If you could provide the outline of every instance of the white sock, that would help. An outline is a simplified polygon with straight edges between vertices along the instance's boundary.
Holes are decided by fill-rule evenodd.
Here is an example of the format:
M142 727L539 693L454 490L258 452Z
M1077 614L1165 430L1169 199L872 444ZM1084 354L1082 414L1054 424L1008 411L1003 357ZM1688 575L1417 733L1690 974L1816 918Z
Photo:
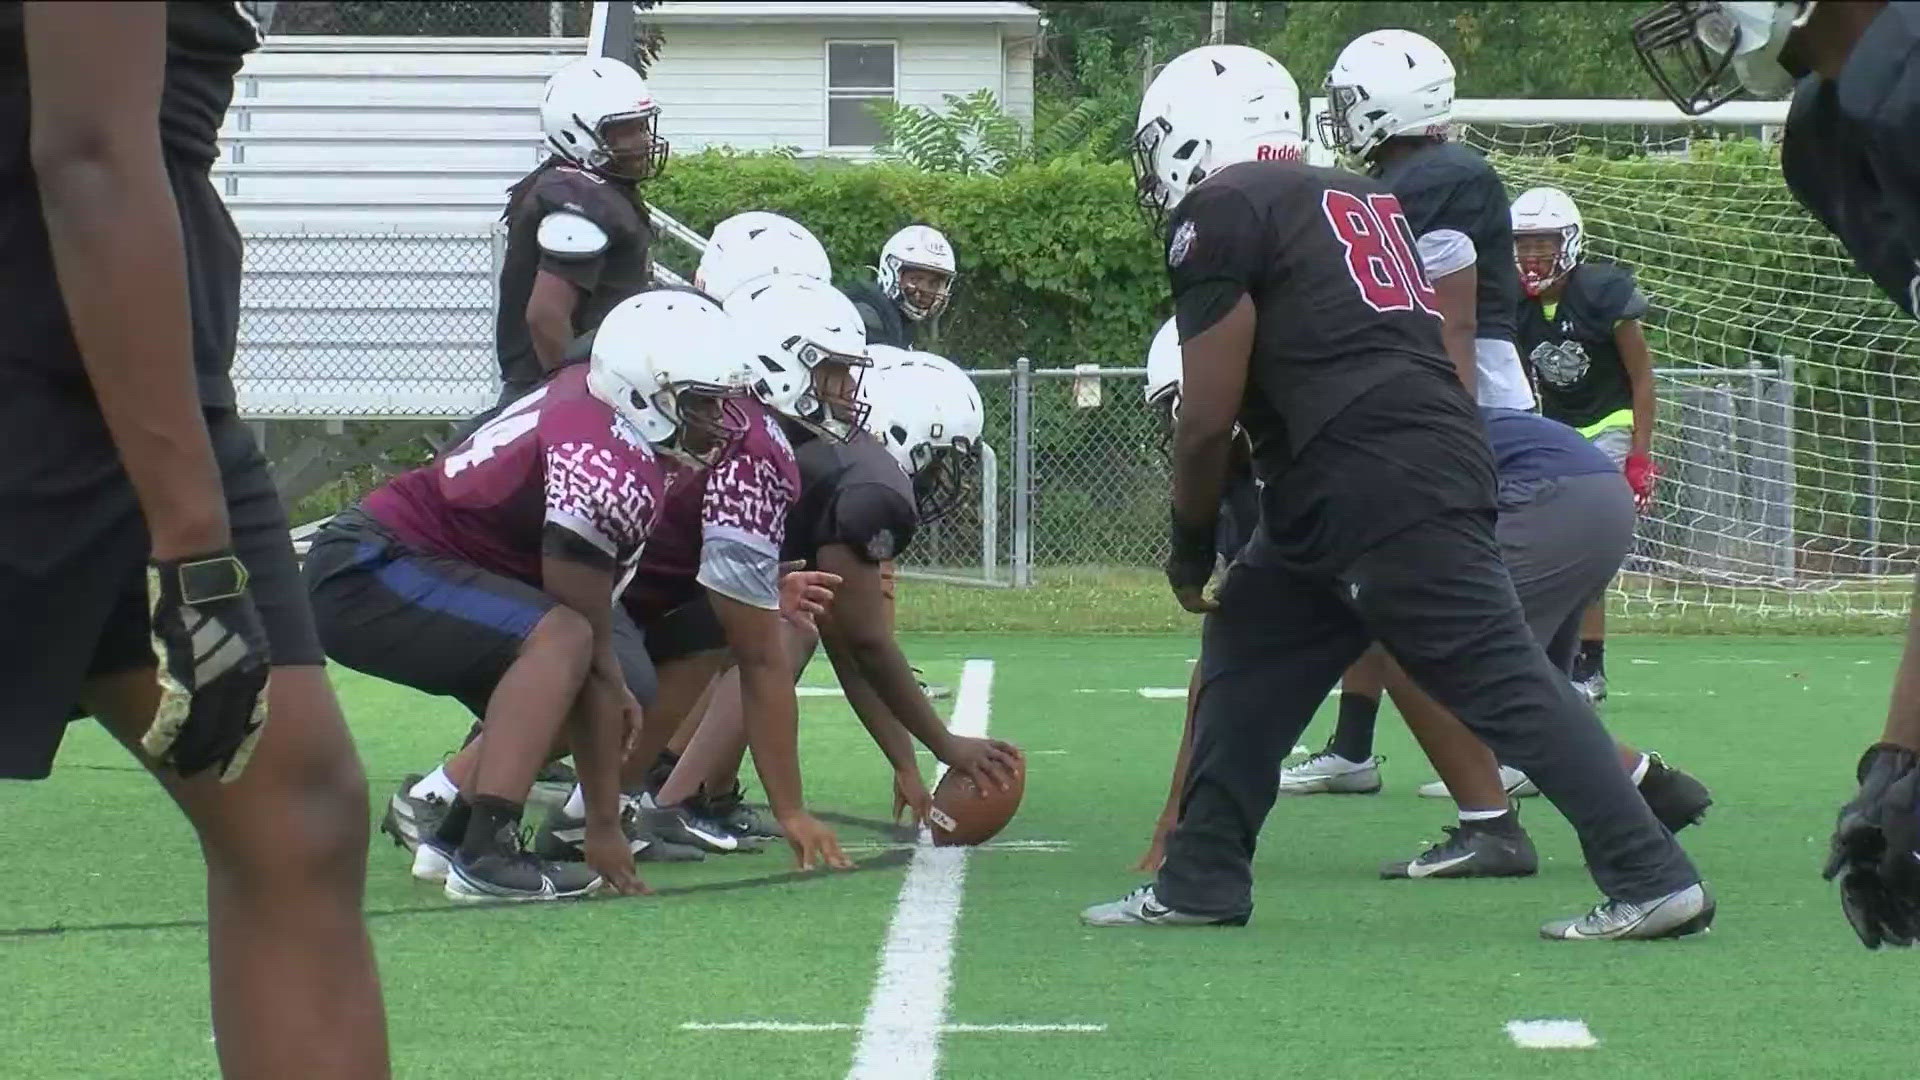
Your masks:
M1458 812L1459 820L1464 823L1486 821L1496 819L1506 815L1510 811L1506 809L1492 810L1462 810Z
M1630 774L1631 780L1636 787L1640 785L1649 771L1651 763L1650 755L1642 753L1637 763Z
M564 805L563 812L567 817L577 819L585 817L585 802L583 788L577 783L573 788Z
M434 797L444 802L451 803L458 797L459 791L442 766L437 768L414 785L409 792L411 797L419 799Z

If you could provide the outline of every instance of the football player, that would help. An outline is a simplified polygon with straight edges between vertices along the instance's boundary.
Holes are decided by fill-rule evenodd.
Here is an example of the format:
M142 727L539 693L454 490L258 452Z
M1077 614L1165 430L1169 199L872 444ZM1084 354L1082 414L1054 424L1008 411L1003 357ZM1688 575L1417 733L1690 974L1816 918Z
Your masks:
M1511 204L1515 249L1524 294L1519 313L1518 332L1523 353L1537 380L1543 414L1578 429L1622 468L1641 508L1651 499L1658 471L1650 452L1656 407L1651 358L1641 324L1649 305L1629 269L1612 262L1583 260L1585 228L1578 208L1562 190L1538 186L1523 193ZM1594 703L1607 697L1604 660L1605 608L1602 601L1588 611L1572 673L1575 682Z
M727 218L714 227L696 269L693 284L724 304L739 288L776 274L794 275L830 283L832 274L830 259L817 238L802 225L783 216L765 211L750 211Z
M510 189L503 217L508 230L498 286L495 338L502 388L499 404L456 431L456 442L564 364L569 345L600 322L618 303L648 287L652 277L649 256L651 228L635 188L664 170L671 144L657 133L659 106L643 78L624 62L608 57L588 57L567 64L548 78L539 111L549 158Z
M951 243L941 231L922 223L899 229L882 247L874 281L862 280L843 288L863 320L870 343L909 349L916 347L920 325L946 310L957 274L957 264Z
M1176 826L1155 881L1081 915L1092 926L1242 925L1251 914L1253 845L1276 795L1280 761L1342 672L1377 638L1407 672L1504 758L1524 769L1574 826L1603 899L1588 912L1541 926L1549 940L1608 940L1681 936L1709 926L1715 907L1696 870L1617 766L1605 730L1531 637L1494 539L1494 469L1483 426L1442 341L1439 301L1415 250L1415 234L1386 185L1350 173L1304 166L1297 85L1273 58L1241 46L1207 46L1176 57L1156 78L1143 99L1133 149L1142 208L1167 216L1166 256L1182 341L1183 375L1176 431L1169 582L1183 608L1206 613L1191 754ZM1213 599L1203 592L1215 569L1218 507L1236 424L1251 437L1255 473L1262 481L1260 523Z
M788 433L796 443L802 490L789 519L783 558L835 574L834 601L814 634L792 630L795 680L801 675L818 641L823 644L850 704L892 766L896 817L908 809L920 821L932 805L912 748L915 739L951 768L972 776L983 789L1004 784L1017 764L1018 749L1002 741L952 735L932 708L894 638L892 568L920 524L941 518L957 504L977 457L983 418L979 395L964 372L941 357L872 345L873 366L862 390L872 409L867 427L841 442L787 420ZM745 747L738 681L730 674L720 683L691 743L656 795L662 802L685 802L701 816L721 823L745 839L770 833L743 806L735 775Z
M1695 2L1662 4L1633 23L1632 42L1649 73L1683 112L1698 116L1744 92L1763 98L1793 94L1782 146L1782 169L1789 190L1843 243L1856 263L1908 316L1920 316L1920 86L1920 6L1901 2L1814 3L1801 2ZM1911 945L1920 934L1920 656L1920 585L1917 580L1913 613L1881 740L1866 750L1855 770L1860 790L1840 811L1825 876L1839 881L1843 911L1866 947Z
M379 983L363 913L367 782L330 686L270 469L238 416L231 377L242 275L239 236L208 175L238 70L260 42L267 5L250 3L34 4L0 6L0 231L9 239L0 264L0 292L10 311L0 332L0 593L8 617L0 634L0 679L8 698L0 730L0 780L46 778L77 703L94 716L158 780L194 827L205 863L212 1009L220 1065L228 1076L385 1077L389 1061Z
M662 291L635 296L616 309L589 362L565 367L434 462L390 481L323 527L304 567L329 656L352 668L431 693L455 697L483 719L482 734L434 773L426 791L452 806L432 834L418 837L414 876L444 883L449 898L465 901L573 898L607 885L625 894L638 891L618 793L622 748L649 688L635 687L614 651L612 599L654 531L666 494L663 454L704 463L742 433L738 404L751 390L745 347L718 306L691 293ZM580 763L586 866L546 861L521 847L520 819L535 775L563 739ZM675 344L688 339L713 345L691 352Z

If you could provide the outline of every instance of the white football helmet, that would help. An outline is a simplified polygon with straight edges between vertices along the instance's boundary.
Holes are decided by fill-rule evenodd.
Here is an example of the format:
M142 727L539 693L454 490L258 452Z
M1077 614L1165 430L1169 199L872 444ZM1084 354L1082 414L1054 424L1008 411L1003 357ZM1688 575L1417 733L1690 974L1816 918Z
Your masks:
M1189 50L1168 63L1154 79L1142 99L1131 147L1138 203L1156 220L1175 207L1193 186L1228 165L1255 160L1301 161L1304 145L1299 92L1295 80L1278 61L1256 49L1238 45L1210 45Z
M625 180L644 180L657 175L664 169L670 146L657 132L659 107L643 78L624 62L608 57L588 57L567 64L548 78L540 108L542 124L549 148L560 157L588 171Z
M1736 97L1742 90L1759 98L1779 98L1792 90L1797 76L1780 62L1788 36L1806 24L1816 6L1814 0L1726 0L1698 2L1675 0L1646 13L1632 24L1632 39L1636 52L1652 79L1685 115L1701 115Z
M864 322L851 301L830 284L791 274L778 274L732 292L724 307L756 346L757 392L766 405L828 436L842 440L864 424L867 407L858 390L864 370L870 366Z
M756 375L749 361L750 349L727 314L709 298L689 289L665 288L641 292L612 308L595 333L590 354L588 390L631 423L655 449L694 465L709 464L731 439L746 431L746 414L730 402L752 394Z
M1513 233L1517 244L1521 237L1530 234L1551 234L1558 237L1559 245L1552 257L1521 257L1516 250L1516 262L1523 287L1529 296L1537 296L1573 269L1579 263L1584 239L1583 221L1578 208L1565 192L1557 188L1542 186L1529 189L1513 200L1510 208Z
M1442 49L1424 36L1407 30L1387 29L1364 34L1341 51L1324 83L1329 107L1315 119L1319 138L1326 147L1367 158L1384 140L1397 135L1443 135L1453 112L1456 74L1454 65Z
M1176 319L1170 317L1161 326L1151 341L1147 357L1147 380L1145 390L1145 401L1150 407L1166 402L1166 414L1169 418L1177 412L1182 375L1182 357Z
M694 285L724 303L738 288L773 274L792 274L829 283L832 277L831 261L822 245L810 231L789 218L766 211L751 211L731 216L714 227L695 273Z
M985 412L978 390L962 368L935 354L875 346L876 362L865 387L872 406L868 427L913 481L919 519L923 522L937 520L958 505L970 470L979 457Z
M897 232L883 245L877 270L878 282L884 293L897 304L908 318L917 322L936 316L946 308L957 273L957 265L951 244L939 230L925 225L911 225ZM930 297L923 290L902 288L901 272L908 269L927 271L941 276Z

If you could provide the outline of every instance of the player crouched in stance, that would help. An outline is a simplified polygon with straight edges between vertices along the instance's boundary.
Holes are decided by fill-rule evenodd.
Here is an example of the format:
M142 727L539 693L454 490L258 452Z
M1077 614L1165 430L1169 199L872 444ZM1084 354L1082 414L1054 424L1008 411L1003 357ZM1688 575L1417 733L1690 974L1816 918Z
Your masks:
M692 670L684 713L646 724L629 749L623 780L636 793L649 824L662 840L722 852L740 849L740 838L681 804L645 791L658 759L718 670L731 664L746 704L746 732L775 820L803 870L822 862L837 869L850 866L831 831L804 810L797 754L797 702L786 630L795 611L782 612L781 551L789 512L799 493L798 467L781 418L790 418L834 439L845 439L864 410L857 397L861 374L868 365L865 337L848 301L824 282L782 273L760 279L730 295L726 313L745 338L756 400L739 403L745 426L707 469L673 479L658 527L622 600L627 613L642 625L693 602L708 604L713 620L690 653L720 662ZM833 577L795 574L792 580L833 582Z
M690 293L661 291L632 298L611 314L588 363L567 366L433 463L389 482L325 526L311 548L306 573L329 655L350 667L434 694L453 696L482 718L482 733L442 769L457 793L434 835L419 836L414 876L441 881L454 900L532 900L581 896L608 884L625 893L639 890L621 820L618 777L623 747L640 707L613 651L613 599L654 529L668 483L662 453L702 460L739 434L734 402L749 393L749 370L719 307ZM523 849L519 820L536 772L562 745L572 748L584 790L586 865L546 861Z
M1191 755L1178 818L1156 881L1081 915L1092 926L1242 925L1252 912L1252 853L1276 794L1280 761L1344 670L1375 640L1504 759L1520 765L1573 824L1604 899L1586 914L1545 923L1541 935L1557 941L1671 937L1706 929L1715 907L1689 859L1632 788L1600 724L1532 638L1499 555L1494 529L1494 471L1484 430L1442 343L1439 313L1397 199L1375 180L1297 163L1302 142L1297 85L1276 60L1242 46L1210 46L1176 57L1147 90L1135 134L1135 165L1143 207L1172 216L1165 249L1182 339L1182 400L1175 433L1170 584L1186 609L1206 613ZM1202 593L1215 568L1218 507L1236 422L1251 436L1255 474L1263 481L1260 524L1211 601Z
M1017 766L1018 749L1002 741L953 735L934 711L894 637L892 568L920 525L941 518L955 506L977 461L983 414L977 392L963 371L936 355L872 346L873 366L862 383L863 398L872 406L865 427L837 439L783 417L795 444L801 479L800 497L789 516L783 558L836 575L832 606L813 635L802 626L788 629L796 681L819 643L823 644L850 704L892 767L896 817L904 809L921 821L932 804L912 749L916 739L950 767L973 777L983 790L1005 784ZM739 823L727 809L739 803L736 775L745 746L738 683L730 676L722 680L691 742L656 795L663 802L710 806L712 817ZM751 820L734 827L751 835Z
M1679 2L1662 4L1633 23L1632 41L1649 73L1681 110L1692 116L1707 112L1743 92L1767 99L1793 94L1782 144L1782 173L1795 198L1840 239L1858 266L1910 317L1920 317L1920 88L1920 6L1904 3L1761 2ZM1918 580L1906 641L1881 739L1863 754L1856 769L1858 792L1840 811L1824 876L1839 882L1843 911L1865 947L1910 946L1920 937L1920 584Z
M869 342L905 349L915 348L922 324L941 315L949 303L958 268L951 243L941 231L922 223L904 227L883 243L874 279L851 283L843 291L852 300L865 325Z

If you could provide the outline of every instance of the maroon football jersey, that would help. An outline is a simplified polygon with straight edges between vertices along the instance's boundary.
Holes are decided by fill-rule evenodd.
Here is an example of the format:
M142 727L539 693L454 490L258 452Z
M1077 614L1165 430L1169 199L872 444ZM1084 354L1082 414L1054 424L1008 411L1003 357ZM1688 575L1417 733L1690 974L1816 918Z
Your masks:
M779 552L785 536L787 513L799 492L799 473L793 449L772 413L755 400L742 403L748 415L747 427L712 467L702 470L680 468L669 479L661 511L640 562L638 578L643 587L630 590L625 602L640 622L660 614L662 605L686 593L672 587L675 582L694 582L756 607L777 607Z
M663 472L650 446L634 427L586 389L587 364L563 368L549 382L518 400L459 445L429 465L404 474L368 495L362 507L407 545L426 552L458 558L490 571L538 585L541 581L542 529L549 523L566 528L609 555L623 571L638 558L662 502Z

